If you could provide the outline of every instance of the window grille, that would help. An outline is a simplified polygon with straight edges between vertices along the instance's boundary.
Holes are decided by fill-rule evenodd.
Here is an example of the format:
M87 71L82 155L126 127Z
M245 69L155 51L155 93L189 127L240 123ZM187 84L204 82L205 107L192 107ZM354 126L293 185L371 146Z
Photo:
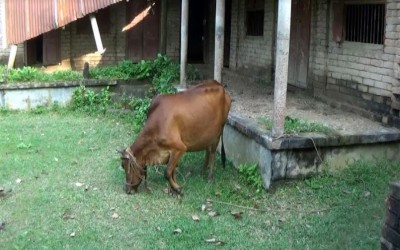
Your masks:
M254 11L247 11L247 30L246 34L250 36L263 36L264 22L264 10L258 10Z
M383 44L384 40L385 14L385 4L345 4L345 40L347 41L364 43L377 44Z

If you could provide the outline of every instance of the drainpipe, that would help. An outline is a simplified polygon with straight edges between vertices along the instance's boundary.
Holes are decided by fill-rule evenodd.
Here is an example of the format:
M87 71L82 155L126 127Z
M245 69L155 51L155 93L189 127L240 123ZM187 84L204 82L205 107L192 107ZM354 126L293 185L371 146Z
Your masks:
M215 44L214 71L214 79L221 83L222 83L222 74L224 50L224 30L225 4L225 0L217 0L216 3L216 14L215 35Z
M8 64L7 68L10 69L12 69L14 65L16 57L17 51L18 46L16 44L12 44L10 49L10 53L9 57Z
M288 70L290 35L291 7L291 0L280 0L278 4L278 14L277 37L276 62L275 67L274 103L273 119L272 136L273 138L277 138L283 135L284 131L285 118L286 114L286 102L287 88Z
M92 14L89 15L93 32L96 44L97 49L100 54L103 54L105 51L106 50L103 46L99 30L98 25L96 19L96 17Z
M181 13L181 43L180 74L180 84L182 88L186 88L187 86L186 79L187 81L186 74L187 59L188 39L188 16L189 0L182 0Z

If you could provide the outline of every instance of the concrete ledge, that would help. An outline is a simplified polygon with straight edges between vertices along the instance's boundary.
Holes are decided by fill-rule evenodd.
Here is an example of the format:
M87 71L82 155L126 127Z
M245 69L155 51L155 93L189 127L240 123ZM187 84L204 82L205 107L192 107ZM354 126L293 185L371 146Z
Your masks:
M262 128L256 121L244 118L237 114L231 112L224 130L224 142L227 156L237 168L241 164L249 164L258 163L264 186L267 190L273 180L289 178L295 178L308 176L319 172L321 164L328 163L331 168L340 168L345 166L352 161L360 159L373 159L381 157L385 157L391 160L400 160L400 130L393 128L384 128L374 131L366 131L361 134L338 133L332 136L315 133L306 133L298 135L288 135L278 139L272 139L271 132Z
M144 94L151 86L150 82L131 79L133 80L93 80L71 81L64 81L44 83L38 83L34 82L24 83L2 84L0 86L0 107L9 109L10 110L25 110L34 108L41 105L48 106L54 103L63 106L67 105L71 100L74 89L81 85L83 85L90 89L96 91L102 88L109 86L111 91L117 93L120 97L124 92L129 96L144 96Z

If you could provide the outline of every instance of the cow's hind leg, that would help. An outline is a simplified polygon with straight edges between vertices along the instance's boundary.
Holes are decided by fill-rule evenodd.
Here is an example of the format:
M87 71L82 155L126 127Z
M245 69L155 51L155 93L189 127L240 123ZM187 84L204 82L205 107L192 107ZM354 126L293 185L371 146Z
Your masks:
M208 168L208 179L209 181L213 180L214 175L213 174L214 169L215 155L217 147L219 143L219 137L208 149L206 154L207 158L205 159L204 168Z
M165 171L165 177L169 182L172 189L174 191L179 194L183 193L182 192L182 188L176 183L175 176L175 170L179 161L179 160L185 151L175 151L170 154L170 158Z

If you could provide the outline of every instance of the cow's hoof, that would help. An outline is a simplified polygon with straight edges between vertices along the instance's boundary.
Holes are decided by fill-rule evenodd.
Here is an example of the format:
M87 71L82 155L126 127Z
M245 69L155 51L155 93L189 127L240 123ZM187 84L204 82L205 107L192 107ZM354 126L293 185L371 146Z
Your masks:
M176 189L172 188L170 188L169 193L172 195L183 196L183 191L181 187L180 187Z

